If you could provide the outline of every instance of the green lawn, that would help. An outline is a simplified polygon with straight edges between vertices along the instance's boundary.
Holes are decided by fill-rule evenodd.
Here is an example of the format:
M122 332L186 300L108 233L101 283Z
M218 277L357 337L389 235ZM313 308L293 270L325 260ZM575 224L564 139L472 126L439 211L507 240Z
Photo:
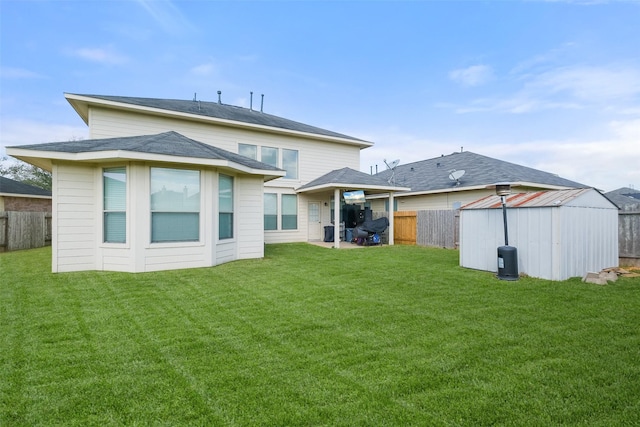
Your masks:
M606 286L583 284L578 278L559 283L527 278L514 282L498 281L492 274L459 268L457 251L401 246L340 250L320 248L305 244L267 245L265 259L240 261L212 268L141 274L98 272L50 274L50 248L0 254L0 426L75 425L125 425L404 426L561 425L618 426L640 425L640 279L623 279Z

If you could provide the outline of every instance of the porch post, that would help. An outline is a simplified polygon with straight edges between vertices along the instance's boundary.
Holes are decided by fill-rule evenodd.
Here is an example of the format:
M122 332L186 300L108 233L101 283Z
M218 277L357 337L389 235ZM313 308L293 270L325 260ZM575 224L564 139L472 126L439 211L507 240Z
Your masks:
M340 248L340 189L336 188L334 191L334 248Z
M392 190L389 194L389 225L388 230L389 228L388 243L390 245L394 245L394 193Z

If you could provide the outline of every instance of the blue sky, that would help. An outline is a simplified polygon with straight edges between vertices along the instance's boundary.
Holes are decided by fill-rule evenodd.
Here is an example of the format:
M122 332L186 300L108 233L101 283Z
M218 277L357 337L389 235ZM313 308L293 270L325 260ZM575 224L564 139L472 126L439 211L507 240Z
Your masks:
M376 146L362 151L361 170L385 169L384 160L399 160L404 164L465 150L544 170L608 191L625 186L640 188L640 1L207 1L150 0L58 1L0 0L0 157L6 146L87 138L87 128L64 98L63 92L165 98L217 100L217 90L222 91L222 102L249 107L249 92L254 91L254 108L264 93L264 111L374 142Z

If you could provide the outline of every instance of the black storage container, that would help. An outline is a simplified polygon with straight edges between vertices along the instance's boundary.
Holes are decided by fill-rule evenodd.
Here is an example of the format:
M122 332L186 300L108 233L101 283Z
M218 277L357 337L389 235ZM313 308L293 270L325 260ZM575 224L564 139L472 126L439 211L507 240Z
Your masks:
M498 272L497 277L501 280L507 280L514 281L519 279L518 267L517 248L510 246L501 246L497 248L498 264Z
M334 226L325 226L324 229L324 242L334 242Z

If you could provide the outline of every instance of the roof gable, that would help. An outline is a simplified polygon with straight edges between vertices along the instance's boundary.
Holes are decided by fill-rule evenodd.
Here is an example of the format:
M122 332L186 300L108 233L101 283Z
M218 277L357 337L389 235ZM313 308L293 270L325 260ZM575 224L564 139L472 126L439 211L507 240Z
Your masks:
M214 119L227 124L233 123L273 130L299 133L348 142L359 146L366 147L374 145L370 142L339 133L276 116L251 109L215 102L151 98L76 94L64 94L83 120L88 123L88 103L99 103L103 105L118 106L122 108L133 108L169 112L196 117Z
M471 187L478 187L503 182L530 184L540 184L544 186L566 188L585 188L589 186L563 178L557 175L531 168L477 154L469 151L465 151L435 158L398 166L395 169L393 182L398 185L410 187L412 192L426 192L442 190L458 191ZM455 170L459 171L464 170L464 174L457 182L449 178L450 173ZM390 179L392 174L391 169L376 174L386 179Z

